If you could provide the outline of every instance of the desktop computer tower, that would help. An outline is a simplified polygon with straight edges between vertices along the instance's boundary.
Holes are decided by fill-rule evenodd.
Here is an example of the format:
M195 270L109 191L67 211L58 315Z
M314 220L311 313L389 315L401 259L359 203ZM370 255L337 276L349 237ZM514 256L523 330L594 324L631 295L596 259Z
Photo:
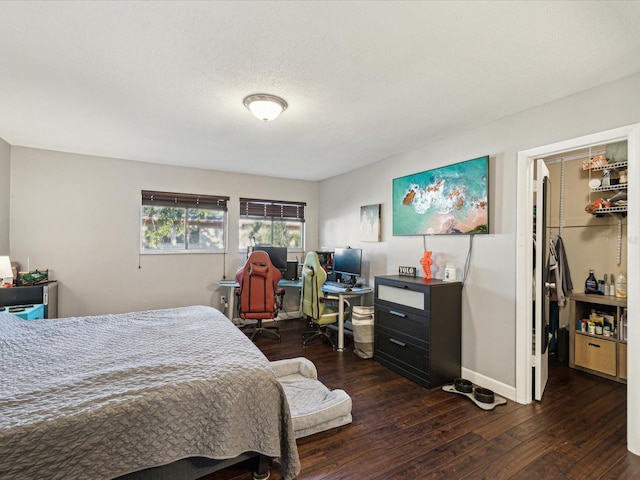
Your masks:
M287 261L287 268L284 277L284 279L289 280L297 280L298 276L298 262L296 261Z

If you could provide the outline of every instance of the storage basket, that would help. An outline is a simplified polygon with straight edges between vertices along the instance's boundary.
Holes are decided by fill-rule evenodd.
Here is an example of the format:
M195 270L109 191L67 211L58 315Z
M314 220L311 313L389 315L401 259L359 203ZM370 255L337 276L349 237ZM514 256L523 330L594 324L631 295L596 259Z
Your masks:
M352 324L354 343L354 353L360 357L365 359L373 357L374 347L374 307L353 306L352 311L351 320Z

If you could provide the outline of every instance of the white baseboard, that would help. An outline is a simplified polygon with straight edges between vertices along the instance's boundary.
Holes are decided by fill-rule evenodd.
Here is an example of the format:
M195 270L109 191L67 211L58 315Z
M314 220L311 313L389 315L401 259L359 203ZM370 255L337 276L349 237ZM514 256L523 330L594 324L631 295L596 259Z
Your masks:
M462 378L466 379L479 386L490 389L495 393L500 395L510 400L515 401L516 395L516 387L510 386L491 378L470 370L463 367L461 371Z

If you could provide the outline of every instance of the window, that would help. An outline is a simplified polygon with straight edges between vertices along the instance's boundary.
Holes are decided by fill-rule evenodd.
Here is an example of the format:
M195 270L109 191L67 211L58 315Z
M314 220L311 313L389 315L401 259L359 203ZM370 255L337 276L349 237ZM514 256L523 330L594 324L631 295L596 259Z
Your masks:
M305 203L254 199L240 198L239 245L241 251L250 245L261 244L270 244L276 246L286 246L291 251L304 251L304 217Z
M228 197L149 191L142 191L140 250L142 253L214 252L225 252L225 232L227 205Z

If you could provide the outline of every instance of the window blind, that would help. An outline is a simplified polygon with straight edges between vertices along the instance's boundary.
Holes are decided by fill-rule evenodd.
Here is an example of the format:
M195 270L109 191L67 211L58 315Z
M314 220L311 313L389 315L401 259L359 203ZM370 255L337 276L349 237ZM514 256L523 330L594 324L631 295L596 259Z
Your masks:
M291 220L305 222L304 212L306 203L302 202L280 201L257 199L240 198L240 217L246 217Z
M212 210L220 210L227 211L227 203L230 197L220 196L190 194L153 191L143 190L141 193L142 197L142 205L161 207L171 207L198 208Z

